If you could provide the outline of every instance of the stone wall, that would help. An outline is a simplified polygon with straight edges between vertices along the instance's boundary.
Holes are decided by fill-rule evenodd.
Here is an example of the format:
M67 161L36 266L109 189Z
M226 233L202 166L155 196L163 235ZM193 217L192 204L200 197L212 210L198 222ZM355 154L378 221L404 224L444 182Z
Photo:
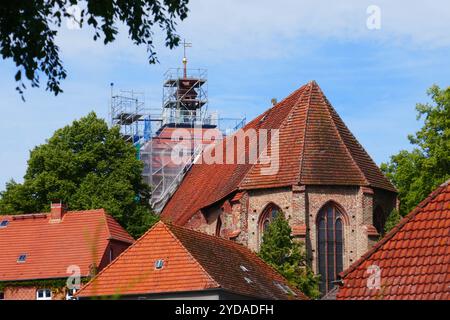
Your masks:
M219 236L234 240L246 246L253 251L259 251L260 241L259 219L264 210L268 205L273 204L281 208L293 229L293 234L299 239L305 242L312 268L317 272L317 216L321 208L331 202L337 206L344 216L344 269L348 267L372 247L378 239L379 235L373 226L373 214L376 206L381 206L385 212L389 212L397 205L396 194L388 191L356 186L293 186L291 187L249 190L244 192L236 200L236 194L197 213L189 222L187 227L213 235L218 232L217 223L220 216L221 226Z

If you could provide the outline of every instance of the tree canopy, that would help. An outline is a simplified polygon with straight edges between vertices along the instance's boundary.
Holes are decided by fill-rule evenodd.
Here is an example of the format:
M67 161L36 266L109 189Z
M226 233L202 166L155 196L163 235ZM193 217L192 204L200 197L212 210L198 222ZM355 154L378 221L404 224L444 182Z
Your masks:
M51 200L60 199L66 203L70 210L82 210L104 208L133 236L137 237L144 233L157 218L151 212L149 205L150 189L142 180L141 176L143 165L136 157L136 150L133 145L124 141L117 127L109 128L104 120L100 119L93 112L85 117L55 132L53 136L45 143L34 148L30 153L27 170L22 184L11 181L6 185L6 190L0 193L0 214L28 213L49 211Z
M430 192L438 186L450 178L450 87L442 89L435 85L428 90L428 95L432 98L433 104L417 104L416 109L418 113L418 120L424 117L424 125L420 130L413 135L408 136L410 143L416 147L411 151L402 150L397 154L392 156L389 162L381 165L382 170L398 189L400 201L400 212L403 216L409 212L420 202L427 197Z
M17 90L23 95L23 91L26 87L24 78L31 82L31 87L39 87L40 81L39 74L43 73L47 78L46 89L57 95L61 92L60 81L66 78L67 74L59 54L59 46L54 42L64 18L73 19L81 29L87 23L94 31L93 41L102 38L105 45L114 41L118 32L119 25L124 24L134 44L146 46L150 63L155 63L157 58L153 42L154 28L158 27L165 32L165 45L171 48L179 44L180 39L175 30L177 20L184 20L187 16L188 10L187 5L189 0L142 0L138 1L84 0L36 0L32 1L0 1L0 54L3 59L12 59L18 68L14 79L18 82ZM79 9L79 17L74 15L73 6Z
M283 275L286 279L300 290L306 295L312 298L317 298L320 296L319 285L319 277L315 276L308 264L304 244L294 241L291 228L283 213L279 212L276 217L263 234L262 244L260 249L259 256L270 265Z

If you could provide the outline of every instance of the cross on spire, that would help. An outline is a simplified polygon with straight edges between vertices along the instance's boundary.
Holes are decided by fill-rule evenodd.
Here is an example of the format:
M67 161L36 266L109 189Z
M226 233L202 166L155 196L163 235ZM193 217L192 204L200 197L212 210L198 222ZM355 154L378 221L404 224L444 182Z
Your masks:
M183 56L184 74L184 78L187 78L187 61L186 52L186 48L188 48L192 47L192 43L186 42L186 39L184 39L182 45L183 43L184 56Z

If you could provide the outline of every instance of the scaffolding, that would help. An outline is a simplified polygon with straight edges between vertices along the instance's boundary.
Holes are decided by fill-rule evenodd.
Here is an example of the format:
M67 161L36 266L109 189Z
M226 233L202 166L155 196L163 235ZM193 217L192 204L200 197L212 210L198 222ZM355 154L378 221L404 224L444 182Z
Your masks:
M208 100L207 71L204 69L193 69L171 68L164 74L163 95L163 114L164 124L183 125L217 125L217 123L208 123L207 112L208 114Z
M117 94L114 94L114 88L112 83L111 86L111 97L110 110L109 114L111 127L116 126L120 128L120 131L125 141L132 143L139 150L141 146L151 139L153 129L161 127L162 123L161 115L158 108L147 108L145 105L145 96L143 92L129 91L121 91Z
M125 140L133 144L137 151L137 158L143 162L144 166L142 174L144 182L148 183L152 189L152 193L150 202L155 212L160 213L167 202L177 189L184 177L199 156L206 145L218 141L205 141L202 134L206 130L216 130L215 135L221 137L228 135L241 128L245 125L245 118L220 118L218 112L208 112L208 94L207 73L205 69L186 69L187 60L183 58L184 68L170 69L164 74L162 108L147 108L144 94L133 91L122 91L118 94L114 94L114 88L111 84L110 126L118 126ZM181 142L174 138L177 129L187 130L191 137ZM181 161L173 161L173 154L182 153Z

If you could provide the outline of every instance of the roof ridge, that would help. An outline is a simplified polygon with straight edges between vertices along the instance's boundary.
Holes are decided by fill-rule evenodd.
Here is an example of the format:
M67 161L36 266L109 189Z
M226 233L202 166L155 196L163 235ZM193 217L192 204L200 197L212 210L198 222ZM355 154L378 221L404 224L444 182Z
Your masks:
M299 97L296 100L291 109L287 114L286 116L281 122L278 129L280 131L285 125L287 121L295 110L299 104L300 101L305 94L306 89L310 88L311 84L309 83L307 84L300 87L300 88L296 90L287 97L278 103L270 109L268 111L267 115L269 114L271 110L272 110L294 95L300 93ZM255 166L259 161L257 163L253 164L243 177L237 186L238 191L241 187L241 186L246 180L248 176L252 171ZM258 160L260 159L261 155L264 151L268 150L270 148L268 147L272 145L272 139L270 139L267 143L266 148L265 146L264 150L260 151L258 155ZM299 168L299 171L301 171L301 168Z
M160 221L159 221L156 223L150 228L138 239L121 253L109 264L98 273L84 286L76 293L76 295L85 290L87 287L92 285L93 281L97 278L107 270L118 261L118 260L121 256L126 254L132 248L144 239L145 236L154 229L160 224L164 222Z
M114 218L113 216L108 213L105 209L102 209L104 217L105 218L107 231L110 239L122 242L126 242L130 244L132 244L136 241L134 241L134 237L131 236ZM117 225L127 233L133 240L132 242L126 241L125 241L122 239L120 239L112 234L111 229L111 225L109 224L115 224Z
M220 283L212 276L206 271L202 265L191 253L185 246L180 239L179 240L170 228L170 226L166 225L163 221L162 224L164 228L165 228L174 239L185 251L195 262L205 274L205 275L213 281L217 286L217 287L221 287Z
M307 108L306 112L304 129L303 136L302 146L302 150L300 154L301 159L300 160L299 168L298 183L296 184L300 184L302 176L303 171L304 159L305 145L307 128L308 126L308 121L309 117L312 93L312 89L314 85L316 82L313 80L308 83L310 91L309 92L309 96L307 104Z
M331 104L325 96L323 92L319 86L315 82L315 86L319 92L319 96L323 103L325 104L327 113L328 114L331 121L333 127L336 133L348 156L350 157L351 161L356 167L360 173L360 174L367 185L371 185L370 184L364 173L355 160L347 145L342 137L340 132L334 120L330 109L334 109Z
M105 220L105 222L108 238L113 238L112 235L108 221L108 219L106 211L103 208L102 210L102 214Z
M438 188L433 191L423 200L409 213L389 232L368 251L356 261L345 270L338 275L342 278L353 271L367 259L371 256L380 248L391 239L395 236L396 233L402 229L405 225L419 214L425 206L429 204L440 192L448 186L445 182L444 184L439 186Z

